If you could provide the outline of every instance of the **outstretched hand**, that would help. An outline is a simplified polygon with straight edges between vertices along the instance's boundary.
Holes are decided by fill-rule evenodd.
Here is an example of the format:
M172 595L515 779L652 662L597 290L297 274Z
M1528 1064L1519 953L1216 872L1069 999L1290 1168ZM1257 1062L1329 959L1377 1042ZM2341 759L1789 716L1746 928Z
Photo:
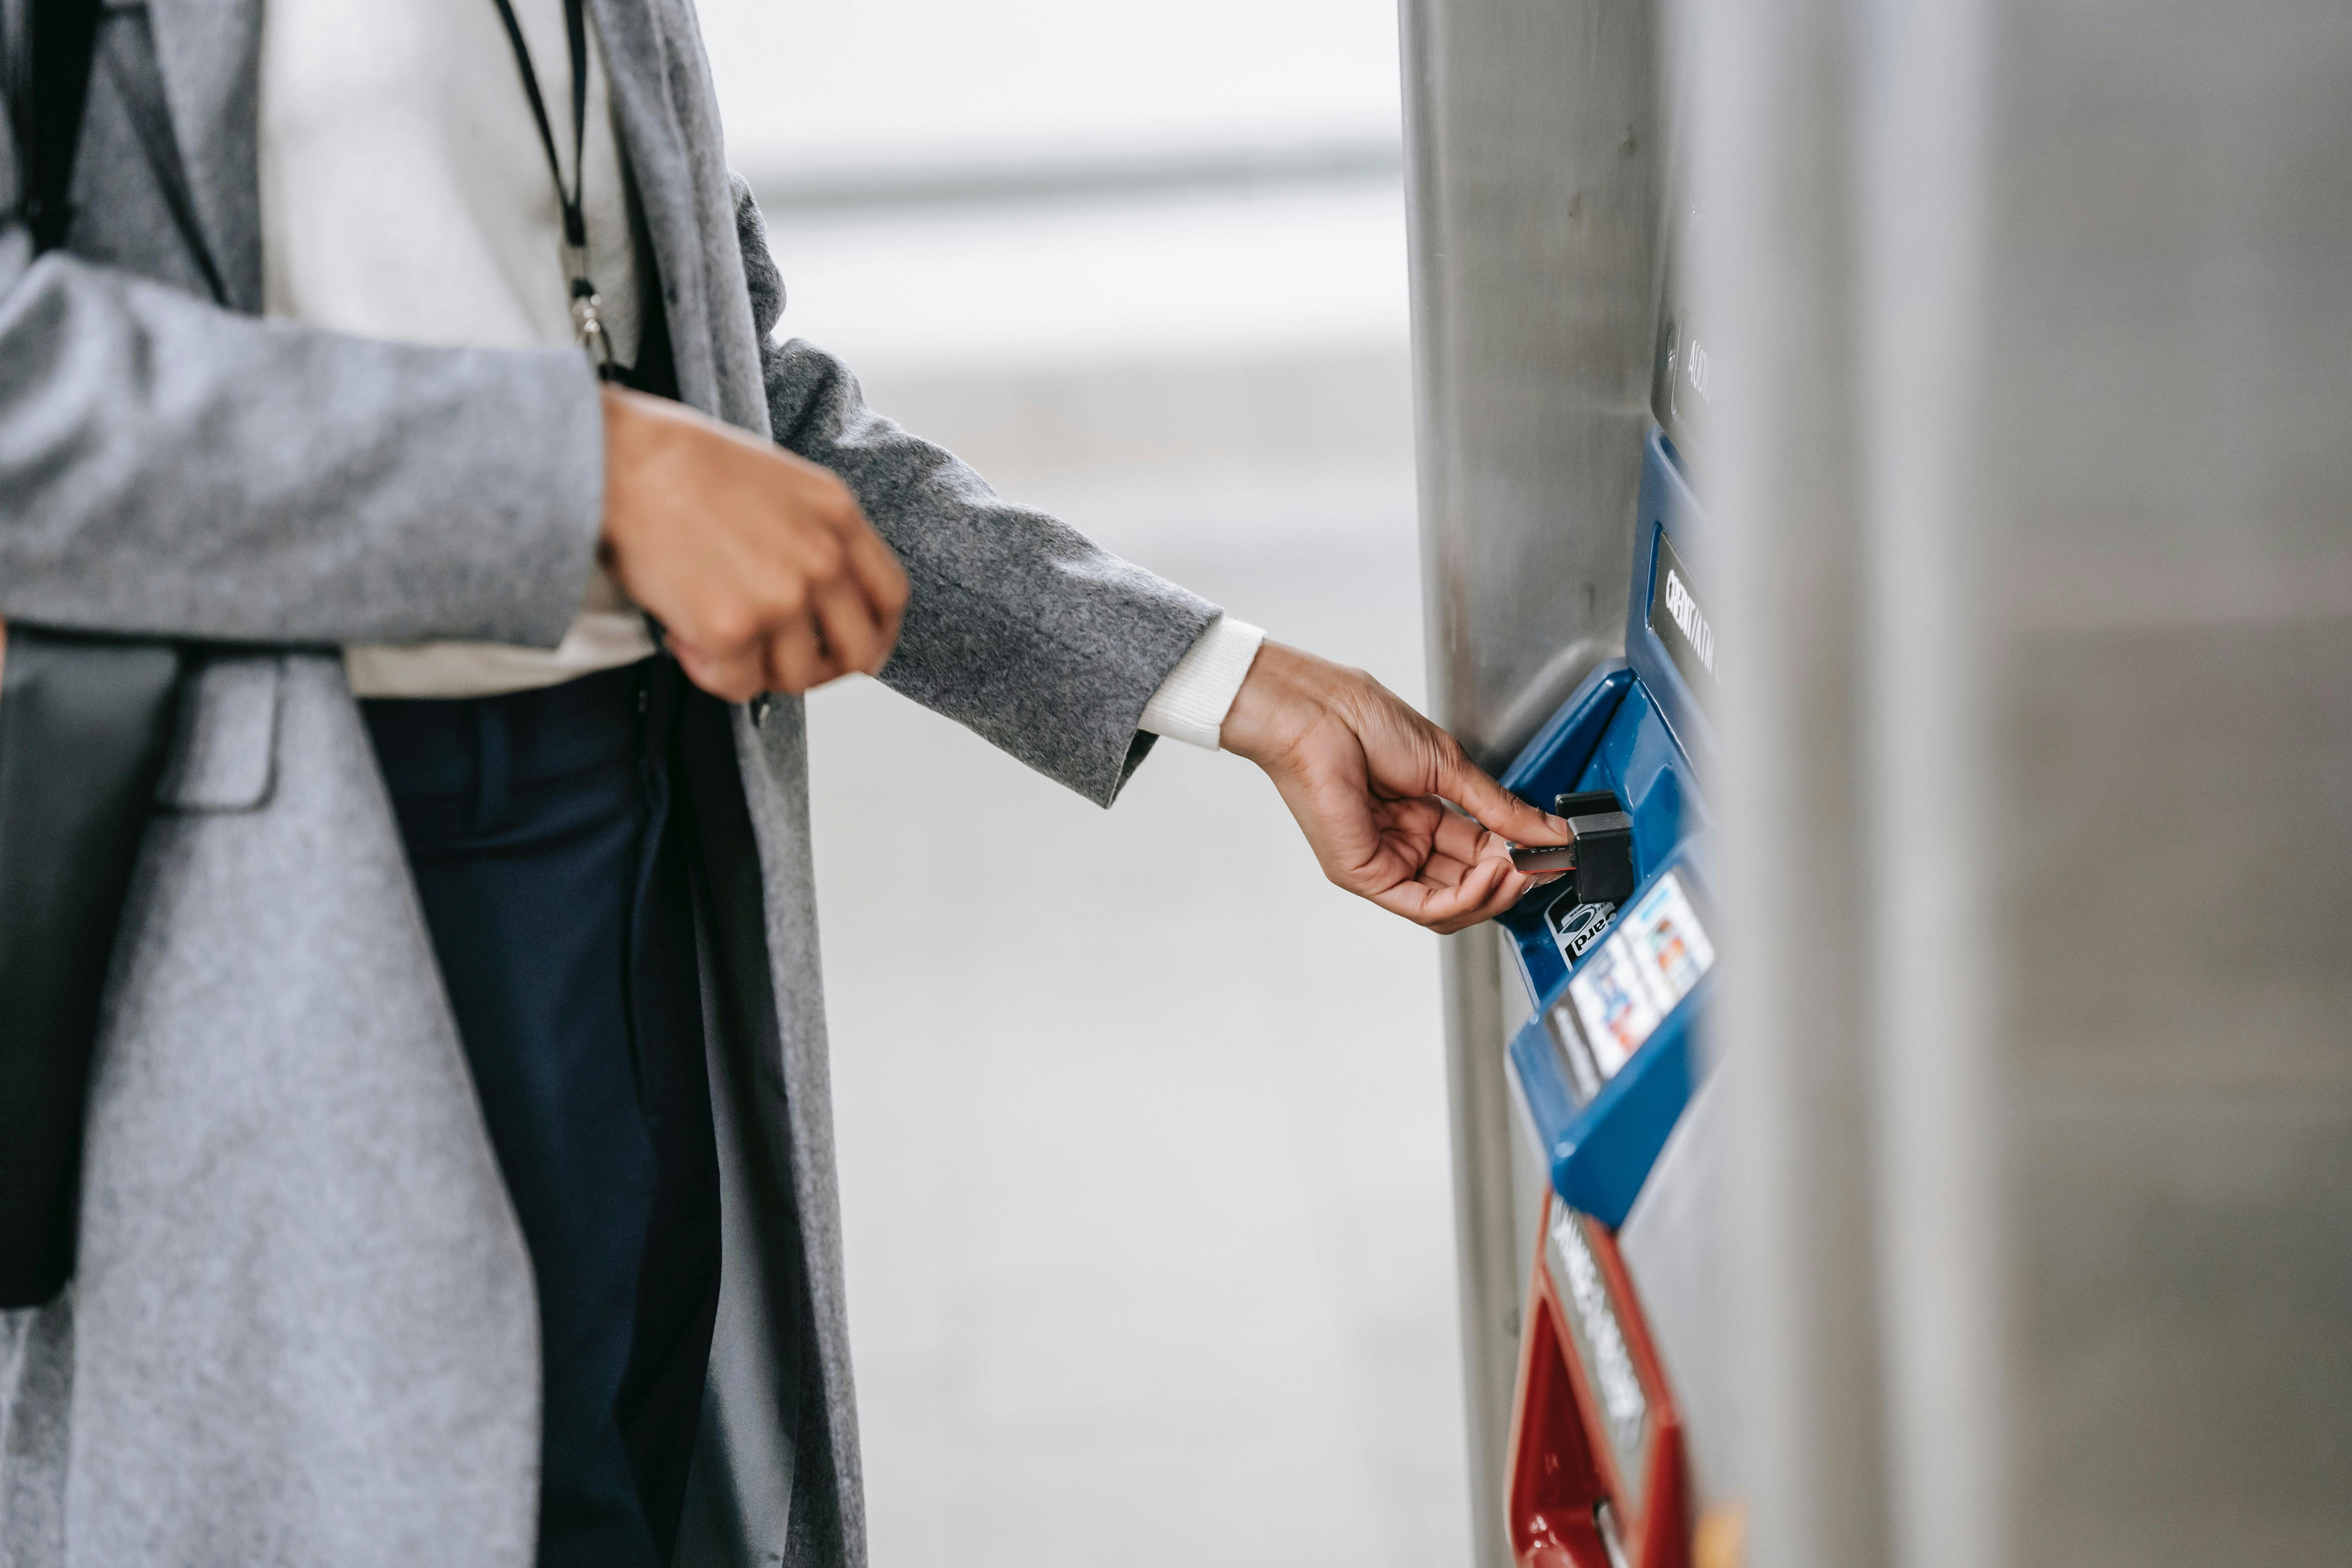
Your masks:
M1512 868L1511 844L1558 845L1570 839L1566 824L1512 795L1470 761L1454 739L1365 674L1269 641L1262 647L1222 728L1222 746L1259 764L1272 779L1332 883L1440 933L1455 931L1502 913L1547 876L1529 876Z

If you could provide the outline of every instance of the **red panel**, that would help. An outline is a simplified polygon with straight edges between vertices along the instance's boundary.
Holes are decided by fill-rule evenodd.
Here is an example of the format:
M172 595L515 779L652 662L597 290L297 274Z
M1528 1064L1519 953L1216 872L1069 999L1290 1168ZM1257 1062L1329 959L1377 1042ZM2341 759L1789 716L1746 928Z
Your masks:
M1601 1404L1566 1331L1566 1310L1551 1278L1544 1247L1552 1214L1549 1204L1531 1280L1509 1447L1507 1522L1516 1562L1523 1568L1611 1568L1595 1518L1596 1504L1608 1500L1627 1537L1622 1543L1633 1568L1688 1568L1690 1529L1680 1420L1612 1237L1597 1226L1585 1226L1584 1237L1605 1279L1622 1332L1652 1414L1643 1511L1635 1517L1625 1508L1607 1442L1598 1436Z
M1539 1262L1525 1315L1520 1374L1511 1432L1507 1523L1515 1559L1521 1568L1610 1568L1595 1522L1595 1506L1603 1495L1551 1304L1546 1299L1546 1277Z

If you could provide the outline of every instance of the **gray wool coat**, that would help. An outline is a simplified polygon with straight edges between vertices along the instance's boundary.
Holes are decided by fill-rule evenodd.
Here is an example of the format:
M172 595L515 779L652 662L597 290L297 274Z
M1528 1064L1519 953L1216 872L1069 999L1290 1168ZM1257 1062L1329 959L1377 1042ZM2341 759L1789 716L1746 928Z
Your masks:
M262 320L255 89L262 0L109 0L76 188L79 209L68 250L34 261L21 224L0 226L0 617L184 639L200 649L119 942L89 1115L77 1280L52 1306L0 1315L0 1565L524 1566L533 1553L538 1413L536 1322L530 1266L486 1136L381 780L333 646L443 637L554 645L582 598L601 515L601 428L594 383L577 352L468 352L377 342ZM816 348L772 336L783 298L756 209L726 171L710 80L688 0L592 0L686 400L840 472L907 563L913 597L887 681L1104 805L1148 747L1135 727L1148 698L1216 612L1041 515L1003 502L957 460L866 410L849 374ZM689 719L689 783L703 850L698 902L725 1215L722 1293L681 1563L862 1564L865 1552L811 877L802 705L776 699ZM18 209L16 149L0 148L0 211ZM16 41L24 0L0 0Z

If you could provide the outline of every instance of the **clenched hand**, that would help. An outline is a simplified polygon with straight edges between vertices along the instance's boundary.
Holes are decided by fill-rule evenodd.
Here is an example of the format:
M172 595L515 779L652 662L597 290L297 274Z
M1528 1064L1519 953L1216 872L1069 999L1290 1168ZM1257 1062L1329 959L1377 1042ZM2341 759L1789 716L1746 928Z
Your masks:
M846 673L878 671L895 643L909 591L904 571L842 481L827 470L677 404L608 386L604 392L606 485L601 557L634 602L660 620L685 673L700 688L733 702L765 691L803 692Z
M1512 868L1510 844L1553 845L1568 842L1567 824L1511 795L1468 759L1454 739L1365 674L1269 641L1263 646L1221 730L1222 746L1258 763L1273 780L1331 882L1441 933L1455 931L1503 912L1546 876L1531 877Z

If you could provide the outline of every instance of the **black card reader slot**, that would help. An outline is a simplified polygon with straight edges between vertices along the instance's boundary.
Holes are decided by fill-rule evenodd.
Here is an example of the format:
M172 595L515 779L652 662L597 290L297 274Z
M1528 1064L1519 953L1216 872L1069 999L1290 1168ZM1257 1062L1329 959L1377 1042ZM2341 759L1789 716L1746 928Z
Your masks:
M1632 821L1612 791L1587 791L1558 795L1553 814L1567 820L1571 840L1565 846L1524 847L1513 850L1514 864L1519 870L1536 873L1564 870L1573 878L1573 900L1578 904L1621 903L1631 897L1638 884L1633 863Z

